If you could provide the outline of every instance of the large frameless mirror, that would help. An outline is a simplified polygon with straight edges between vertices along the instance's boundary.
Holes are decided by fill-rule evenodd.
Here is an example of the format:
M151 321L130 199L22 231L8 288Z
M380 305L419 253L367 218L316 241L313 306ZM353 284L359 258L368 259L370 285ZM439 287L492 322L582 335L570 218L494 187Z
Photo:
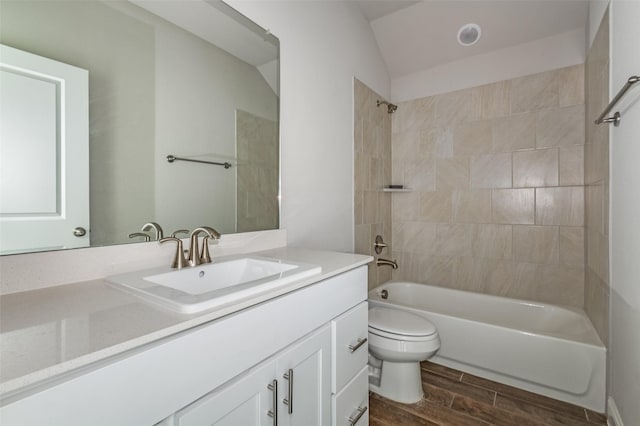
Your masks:
M222 2L210 0L125 0L23 1L0 0L0 254L8 254L143 241L157 239L157 232L144 224L158 222L166 235L208 224L223 234L279 228L279 42L274 36Z

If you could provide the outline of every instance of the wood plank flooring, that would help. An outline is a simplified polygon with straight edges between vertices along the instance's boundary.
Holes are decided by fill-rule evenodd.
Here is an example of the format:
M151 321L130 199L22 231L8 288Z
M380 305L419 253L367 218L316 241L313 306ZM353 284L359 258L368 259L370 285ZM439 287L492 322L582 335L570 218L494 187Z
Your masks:
M573 405L478 377L429 362L423 362L421 371L425 397L416 404L400 404L370 392L370 414L369 425L374 426L404 426L425 425L448 426L538 426L542 425L551 426L606 425L606 417L601 414Z

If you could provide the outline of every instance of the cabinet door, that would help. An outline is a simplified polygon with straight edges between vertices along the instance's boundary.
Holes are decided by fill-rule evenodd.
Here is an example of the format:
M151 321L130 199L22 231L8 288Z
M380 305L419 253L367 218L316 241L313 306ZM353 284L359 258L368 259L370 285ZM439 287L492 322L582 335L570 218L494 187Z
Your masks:
M278 376L279 388L279 393L278 426L301 426L326 425L330 424L331 408L331 328L327 325L303 340L295 344L288 350L276 359L276 371Z
M216 390L183 409L176 414L176 425L185 426L213 425L220 426L264 426L273 424L273 419L267 414L273 407L273 391L268 387L272 382L275 376L275 363L271 361L250 371L230 384Z

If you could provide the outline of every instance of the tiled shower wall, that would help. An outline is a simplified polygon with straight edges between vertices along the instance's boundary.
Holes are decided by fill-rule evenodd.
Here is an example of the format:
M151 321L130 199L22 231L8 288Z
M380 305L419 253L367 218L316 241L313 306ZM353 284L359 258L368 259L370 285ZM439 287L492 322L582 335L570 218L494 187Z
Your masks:
M237 205L236 232L246 232L278 228L279 220L278 198L279 186L279 163L278 126L277 122L237 109L236 114L237 185L236 189Z
M354 80L354 178L355 252L376 256L373 246L376 235L381 235L388 246L379 256L383 258L391 258L391 195L382 191L383 187L391 184L391 119L386 106L376 107L376 100L384 99L355 78ZM391 268L387 266L376 267L374 262L369 264L369 285L370 289L391 279Z
M584 148L585 138L584 65L570 67L478 87L401 103L392 118L392 181L414 190L409 193L393 193L392 198L393 256L397 258L400 268L393 273L393 278L479 292L582 307L584 302Z
M604 343L608 343L609 293L609 243L609 124L594 125L594 121L607 105L609 98L609 36L608 13L606 13L598 30L587 59L586 68L586 111L585 180L585 245L587 258L585 272L585 309Z

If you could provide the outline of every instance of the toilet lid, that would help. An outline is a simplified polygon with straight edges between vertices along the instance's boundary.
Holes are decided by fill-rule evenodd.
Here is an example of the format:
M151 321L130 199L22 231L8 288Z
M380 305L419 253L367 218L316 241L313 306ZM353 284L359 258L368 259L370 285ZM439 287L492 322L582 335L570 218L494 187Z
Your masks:
M436 327L424 317L408 312L400 310L381 307L369 308L369 327L375 329L388 333L407 336L428 336L436 333Z

